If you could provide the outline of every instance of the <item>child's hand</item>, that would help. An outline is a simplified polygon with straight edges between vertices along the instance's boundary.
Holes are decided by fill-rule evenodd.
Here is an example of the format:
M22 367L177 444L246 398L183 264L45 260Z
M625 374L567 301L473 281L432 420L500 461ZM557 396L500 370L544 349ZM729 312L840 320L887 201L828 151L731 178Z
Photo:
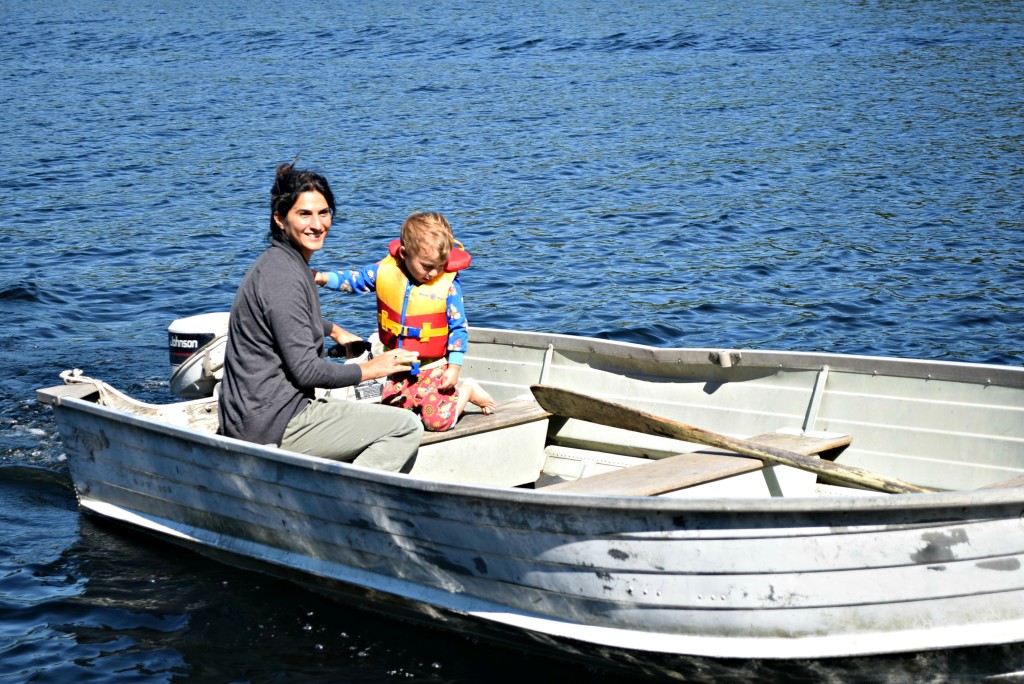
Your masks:
M456 385L461 371L461 366L457 365L449 364L443 374L441 382L439 386L440 389L448 389Z
M361 337L350 332L342 328L336 324L332 323L332 329L330 336L335 342L342 345L349 342L362 341Z
M313 270L314 278L315 283L319 286L325 286L328 281L328 273L320 272Z

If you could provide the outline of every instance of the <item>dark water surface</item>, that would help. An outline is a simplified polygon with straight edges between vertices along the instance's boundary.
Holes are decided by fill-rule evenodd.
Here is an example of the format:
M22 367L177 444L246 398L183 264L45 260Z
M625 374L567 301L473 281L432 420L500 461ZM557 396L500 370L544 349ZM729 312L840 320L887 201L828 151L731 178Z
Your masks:
M424 208L442 209L475 259L463 282L472 325L574 333L661 346L753 347L962 360L1020 366L1024 361L1024 6L1017 0L766 0L706 2L607 1L342 3L288 7L272 3L52 1L39 6L0 2L0 161L0 615L0 682L139 681L297 682L614 680L604 675L361 612L265 577L219 565L79 515L50 413L35 402L34 391L75 366L146 401L169 402L166 327L175 318L229 308L237 283L262 246L273 167L294 157L327 173L341 203L331 237L313 265L354 266L377 258L407 212ZM1024 671L1020 656L996 649L987 662L907 675L907 682ZM372 330L371 300L323 295L326 314L358 333ZM793 673L761 671L756 677L784 680Z

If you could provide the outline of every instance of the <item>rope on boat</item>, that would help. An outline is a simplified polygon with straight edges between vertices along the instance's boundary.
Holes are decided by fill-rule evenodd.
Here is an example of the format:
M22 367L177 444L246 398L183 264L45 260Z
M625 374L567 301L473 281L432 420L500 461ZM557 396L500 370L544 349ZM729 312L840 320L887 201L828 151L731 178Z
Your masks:
M67 384L92 384L96 389L100 395L100 399L99 404L107 406L112 406L122 402L115 401L119 396L124 397L121 393L106 383L83 375L82 370L76 368L60 372L60 378Z

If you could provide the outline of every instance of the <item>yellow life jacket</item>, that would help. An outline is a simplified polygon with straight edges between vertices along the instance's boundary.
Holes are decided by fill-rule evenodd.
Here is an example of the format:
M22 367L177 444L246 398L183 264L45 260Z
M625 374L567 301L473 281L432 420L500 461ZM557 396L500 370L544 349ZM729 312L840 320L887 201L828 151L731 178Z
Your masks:
M469 265L468 253L458 247L451 252L461 252L456 259L450 259L445 271L426 283L412 285L396 260L397 249L389 249L390 254L378 263L376 281L378 332L382 344L390 350L399 347L419 352L421 360L425 361L445 357L447 350L448 331L447 318L447 298L458 269L446 270L454 265L465 267Z

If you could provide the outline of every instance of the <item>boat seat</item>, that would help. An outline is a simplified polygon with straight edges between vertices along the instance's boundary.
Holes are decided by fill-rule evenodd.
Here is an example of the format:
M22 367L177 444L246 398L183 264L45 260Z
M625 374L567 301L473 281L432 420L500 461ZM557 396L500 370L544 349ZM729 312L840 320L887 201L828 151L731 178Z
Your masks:
M548 430L549 415L532 397L498 402L494 413L485 415L476 410L465 413L451 430L440 432L425 432L410 474L417 477L441 482L506 487L516 487L534 483L540 476L546 457L544 449Z
M96 386L90 383L77 383L73 384L67 384L46 388L37 389L37 400L42 403L48 405L58 405L61 399L68 397L90 401L96 401L99 397L99 392Z
M742 456L724 450L704 449L699 451L667 457L635 466L542 487L540 491L548 492L636 496L652 496L671 492L761 469L766 465L758 459ZM853 441L851 435L838 435L825 437L780 433L765 433L748 439L760 445L787 450L807 456L817 455L827 458L833 458Z
M521 425L544 419L550 416L536 401L531 399L513 399L497 403L494 413L486 415L477 411L464 413L452 429L442 432L425 432L420 444L425 445L433 444L471 435L479 434L499 429Z

